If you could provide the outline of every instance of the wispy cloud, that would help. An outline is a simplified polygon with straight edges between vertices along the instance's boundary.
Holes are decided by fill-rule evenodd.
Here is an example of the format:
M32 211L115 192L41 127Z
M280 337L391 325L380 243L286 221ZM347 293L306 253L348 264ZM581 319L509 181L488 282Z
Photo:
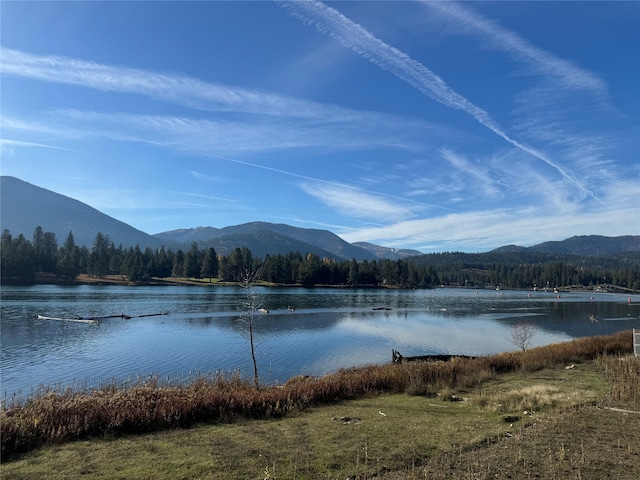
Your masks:
M448 148L441 148L440 153L444 159L448 161L451 166L459 172L459 175L465 179L465 188L470 189L477 193L481 196L497 198L502 196L500 190L497 186L496 182L492 179L487 170L480 165L471 162L461 154L454 151Z
M106 91L141 94L168 101L203 109L266 114L309 117L323 115L334 109L322 105L249 89L205 82L187 76L148 71L126 67L105 65L87 61L60 56L46 55L38 55L7 48L1 48L2 73L20 76L44 81L75 85L83 87Z
M569 160L578 168L591 169L601 164L603 155L607 155L618 141L611 136L615 133L601 123L602 107L593 101L593 96L580 92L566 92L546 82L520 92L516 98L516 108L513 113L516 117L514 128L524 136L543 142L558 151L561 156ZM617 115L611 111L607 114L613 120Z
M432 138L433 143L443 138L449 138L460 133L418 119L371 111L356 110L273 93L202 81L188 76L101 64L62 56L37 55L3 47L0 52L2 60L2 75L20 76L51 83L59 83L109 92L137 94L201 110L216 112L216 120L209 120L156 116L146 116L147 128L164 129L189 135L200 144L208 142L210 148L219 148L223 154L275 149L312 147L316 148L356 150L361 149L382 148L414 150L424 148L425 142ZM111 113L112 117L140 127L144 117ZM81 124L64 133L64 137L75 137L92 133L85 125ZM109 114L76 111L75 115L95 122L100 114L107 121ZM3 119L3 128L21 128L21 118ZM43 122L39 130L43 133L58 129ZM207 135L200 134L207 129Z
M317 198L325 204L335 209L347 217L375 219L379 221L389 221L413 217L414 206L402 204L383 197L344 186L336 185L301 183L300 188L308 194Z
M0 139L0 147L4 148L17 147L29 147L42 148L53 149L58 150L71 151L71 149L63 147L52 145L35 142L7 139Z
M291 15L305 23L314 27L320 32L330 36L382 69L388 71L409 84L431 99L453 109L463 111L481 124L513 146L544 162L556 170L564 180L579 190L582 194L593 196L593 193L586 188L567 170L542 152L513 138L502 129L490 114L450 88L445 81L421 63L411 58L406 54L377 38L360 25L354 22L336 10L318 1L306 1L302 2L278 2L278 4L287 10Z
M199 199L207 200L215 202L219 202L219 201L236 203L240 200L227 198L208 195L194 193L188 192L175 192L181 195ZM210 207L212 205L207 203L206 207Z
M513 58L523 63L530 69L531 73L555 77L562 84L568 88L586 90L599 94L606 94L608 88L605 81L596 74L578 66L572 62L561 58L532 44L516 33L509 30L498 23L456 2L445 1L422 0L422 4L457 22L456 33L466 34L471 33L478 36L494 49L510 54Z
M354 122L371 127L380 127L391 124L399 123L405 126L418 122L424 130L437 129L439 134L443 133L441 128L414 119L410 120L384 113L358 110L293 97L276 93L204 81L185 75L167 73L103 64L56 55L38 55L3 47L0 51L2 66L1 75L13 75L53 83L58 83L111 92L139 94L160 100L207 111L240 113L264 116L286 117L314 121L348 125Z
M422 130L421 125L403 122L372 128L357 122L346 125L338 123L306 121L284 118L268 121L262 118L248 118L234 120L191 118L185 116L149 115L72 110L58 110L45 113L36 119L15 118L6 116L2 119L2 128L44 135L56 135L62 138L102 137L120 141L140 141L202 152L217 152L225 155L238 155L280 150L312 148L316 151L365 151L373 149L408 150L423 150L428 143L429 130ZM420 137L426 134L427 141Z
M374 192L355 186L307 175L235 157L229 154L280 148L299 147L303 145L300 132L295 133L293 124L290 129L280 124L265 125L263 131L247 133L239 124L229 125L219 122L172 117L124 114L109 114L73 110L53 111L55 122L45 120L31 122L22 120L4 119L12 128L32 133L44 129L48 135L59 133L67 136L105 138L121 141L143 143L166 148L181 152L191 152L211 158L300 180L307 185L314 184L313 188L302 188L305 192L323 200L330 207L353 218L363 216L392 219L407 218L412 211L435 208L453 211L450 208L413 199L406 199L391 194ZM355 143L355 131L350 138L348 132L335 135L327 134L326 143L333 139L333 148L348 148ZM287 143L291 135L297 135L295 142ZM202 178L201 174L192 171L190 175Z
M533 208L518 209L482 210L442 216L435 218L404 221L376 228L352 229L339 234L348 242L365 241L391 246L405 247L408 245L426 252L430 250L430 245L437 245L436 251L446 250L448 245L456 249L472 248L482 250L500 245L514 244L527 246L545 241L571 237L588 228L589 233L610 236L627 235L629 225L638 225L637 208L630 206L616 209L616 223L611 222L612 211L604 209L578 215Z
M613 148L620 141L603 133L599 118L603 109L608 111L609 115L615 112L604 102L608 94L608 85L601 76L577 65L573 62L542 49L492 19L487 18L473 9L455 2L445 2L422 0L422 4L445 19L453 22L453 34L470 35L479 39L485 47L503 52L524 67L524 74L538 76L540 80L515 96L517 107L513 113L516 119L513 128L521 137L535 143L542 143L567 165L571 165L572 175L583 185L591 185L590 190L597 198L602 199L600 186L606 180L615 182L617 175L611 167ZM547 193L549 197L563 198L565 206L570 199L556 191ZM539 185L543 184L540 175L532 171ZM555 188L559 187L556 182L546 182Z
M239 155L245 153L282 149L313 148L327 151L385 149L420 150L429 142L435 144L442 139L460 136L460 132L421 120L380 112L352 109L274 93L203 81L189 76L102 64L62 56L33 54L8 48L1 48L2 75L10 75L110 92L136 94L200 110L214 112L215 118L202 119L200 115L175 117L69 110L49 113L47 118L39 121L3 116L2 123L4 129L36 130L43 134L56 134L60 138L80 138L84 135L110 135L113 139L126 141L128 136L141 137L141 131L167 131L165 143L187 138L194 148L214 150L222 154ZM69 121L75 117L76 122L63 130L57 126L62 121ZM125 123L136 132L133 136L122 127Z
M210 182L223 183L229 182L230 178L217 175L212 175L201 172L196 171L191 169L190 174L191 176L196 179Z

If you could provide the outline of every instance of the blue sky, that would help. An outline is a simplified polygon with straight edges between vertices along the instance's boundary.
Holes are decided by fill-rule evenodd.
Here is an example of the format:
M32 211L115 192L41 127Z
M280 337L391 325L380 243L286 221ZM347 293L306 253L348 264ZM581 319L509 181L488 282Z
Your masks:
M390 247L435 251L485 251L505 244L529 245L581 235L639 235L640 231L640 2L631 2L269 2L28 2L2 1L1 7L1 172L79 200L148 233L200 226L224 227L256 220L330 230L350 242L366 241Z

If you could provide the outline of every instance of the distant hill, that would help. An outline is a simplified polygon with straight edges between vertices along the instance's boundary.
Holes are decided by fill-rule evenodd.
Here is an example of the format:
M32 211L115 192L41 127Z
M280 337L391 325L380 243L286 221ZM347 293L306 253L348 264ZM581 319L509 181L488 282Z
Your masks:
M513 245L508 245L483 253L472 253L452 252L425 254L410 258L417 264L423 264L435 266L456 265L460 268L485 268L490 265L501 264L520 265L545 264L557 262L605 269L609 268L640 268L640 236L627 236L611 237L592 235L588 236L576 236L562 241L546 242L529 247L524 247Z
M71 230L76 245L91 247L98 232L108 235L116 246L130 247L138 244L142 247L159 247L164 242L109 216L81 202L28 183L14 177L2 176L0 180L0 225L2 230L8 229L14 237L22 234L30 241L35 229L39 225L46 232L53 232L56 236L59 245L62 245Z
M299 228L283 224L276 224L265 222L253 222L219 229L209 227L201 227L164 232L154 235L159 239L177 242L195 242L204 247L214 247L218 253L229 254L235 247L248 247L255 256L263 257L267 254L274 255L298 251L302 254L312 253L322 257L341 259L374 260L377 256L365 249L350 244L331 232L324 230Z
M9 230L14 237L22 234L30 241L36 226L55 234L61 245L71 230L77 245L91 247L98 232L108 235L115 245L149 247L188 248L193 241L202 248L212 246L218 252L226 255L237 247L248 247L256 257L261 257L298 251L302 254L310 253L340 260L408 259L421 264L478 266L493 263L530 264L559 261L596 264L605 267L624 265L635 268L640 265L640 236L609 237L593 235L572 237L562 241L547 242L529 247L507 245L485 253L456 253L422 254L416 250L393 249L363 242L351 244L331 232L325 230L300 228L287 225L264 222L254 222L222 228L202 227L176 230L150 235L102 213L86 204L9 176L2 176L0 187L0 228Z
M180 229L154 234L153 236L160 239L179 243L190 244L194 242L198 243L206 241L216 237L220 229L212 227L196 227L194 228Z
M379 246L377 245L365 242L354 242L352 245L365 249L374 255L378 258L384 258L392 260L395 260L407 258L418 255L422 255L422 252L416 250L406 249L397 249Z
M495 253L507 253L522 252L527 251L527 247L525 247L514 245L507 245L495 249L490 252Z
M612 255L627 252L640 252L640 236L628 236L610 237L594 235L587 236L576 236L560 241L555 241L545 242L528 248L527 250L538 252L593 256Z

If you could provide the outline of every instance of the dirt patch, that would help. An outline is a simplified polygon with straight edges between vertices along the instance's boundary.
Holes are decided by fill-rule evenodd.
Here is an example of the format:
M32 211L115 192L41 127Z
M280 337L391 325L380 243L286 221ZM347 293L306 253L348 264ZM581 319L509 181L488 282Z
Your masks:
M336 417L332 418L332 421L345 425L349 425L362 423L361 419L360 418L344 416L339 418Z

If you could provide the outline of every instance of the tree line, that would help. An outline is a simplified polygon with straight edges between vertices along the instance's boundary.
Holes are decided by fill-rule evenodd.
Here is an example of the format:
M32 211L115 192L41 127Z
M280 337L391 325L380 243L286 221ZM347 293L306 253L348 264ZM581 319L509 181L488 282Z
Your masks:
M193 242L188 249L147 248L115 246L107 234L97 233L92 247L77 246L70 231L62 246L58 246L56 235L37 226L30 241L21 234L14 238L7 229L2 232L0 247L2 283L30 284L35 282L37 272L55 274L62 282L72 283L80 273L99 278L109 275L118 275L132 282L144 282L156 278L171 277L205 279L241 283L247 272L253 272L256 280L285 285L381 286L407 288L430 287L444 285L481 288L488 285L509 288L550 288L572 286L614 285L640 291L640 275L637 268L603 268L559 262L528 264L485 262L477 261L471 264L462 261L442 262L447 254L429 254L413 259L360 261L323 258L311 253L303 255L299 252L255 257L247 247L237 247L228 255L220 255L213 247L201 248Z

